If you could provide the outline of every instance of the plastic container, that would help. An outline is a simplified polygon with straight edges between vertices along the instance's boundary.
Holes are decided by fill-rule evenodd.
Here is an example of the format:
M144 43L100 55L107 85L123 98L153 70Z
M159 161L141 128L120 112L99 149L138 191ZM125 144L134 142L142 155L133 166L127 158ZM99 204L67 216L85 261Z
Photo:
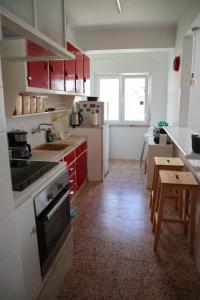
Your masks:
M23 96L23 114L30 114L30 96Z

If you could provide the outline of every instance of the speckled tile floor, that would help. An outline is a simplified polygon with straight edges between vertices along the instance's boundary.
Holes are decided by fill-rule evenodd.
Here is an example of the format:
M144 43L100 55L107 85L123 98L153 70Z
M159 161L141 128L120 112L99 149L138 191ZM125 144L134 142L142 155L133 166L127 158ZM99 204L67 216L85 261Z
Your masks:
M77 219L73 221L74 235L74 263L70 272L66 275L64 283L57 298L61 300L73 299L84 300L117 299L156 300L200 300L200 278L197 273L193 259L188 253L187 239L183 234L182 225L163 225L158 254L154 255L153 248L154 236L152 232L149 216L149 201L150 193L145 187L145 178L144 171L140 169L137 161L118 161L110 162L110 171L104 183L87 183L74 202L78 210Z

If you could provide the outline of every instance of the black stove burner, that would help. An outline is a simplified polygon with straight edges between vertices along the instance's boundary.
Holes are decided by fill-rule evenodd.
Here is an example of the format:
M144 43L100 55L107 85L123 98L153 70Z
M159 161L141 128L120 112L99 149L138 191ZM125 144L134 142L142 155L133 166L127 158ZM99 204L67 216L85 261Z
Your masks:
M10 160L11 174L13 190L16 191L21 191L31 184L39 178L58 164L57 162L36 161L22 160Z

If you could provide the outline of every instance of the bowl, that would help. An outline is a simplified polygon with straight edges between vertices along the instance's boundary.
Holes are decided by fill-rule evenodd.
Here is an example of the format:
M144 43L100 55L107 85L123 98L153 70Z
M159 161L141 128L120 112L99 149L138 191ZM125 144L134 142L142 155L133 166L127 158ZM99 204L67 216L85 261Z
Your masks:
M98 97L94 96L88 96L87 99L87 101L97 101L98 99Z

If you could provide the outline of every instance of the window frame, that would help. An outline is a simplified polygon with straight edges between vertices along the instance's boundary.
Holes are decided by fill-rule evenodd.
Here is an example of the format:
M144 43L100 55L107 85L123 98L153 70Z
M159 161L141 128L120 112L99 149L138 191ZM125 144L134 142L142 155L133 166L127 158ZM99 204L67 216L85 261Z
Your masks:
M150 113L151 91L151 74L149 73L140 73L136 74L130 73L122 73L120 74L111 73L107 74L96 74L95 77L95 91L97 91L97 94L100 99L100 79L110 79L115 78L119 79L119 119L117 120L108 120L109 123L115 125L122 125L126 126L133 125L145 125L149 124L150 120ZM145 113L144 111L145 116L144 120L140 121L139 120L127 121L125 119L125 79L128 78L145 78Z

